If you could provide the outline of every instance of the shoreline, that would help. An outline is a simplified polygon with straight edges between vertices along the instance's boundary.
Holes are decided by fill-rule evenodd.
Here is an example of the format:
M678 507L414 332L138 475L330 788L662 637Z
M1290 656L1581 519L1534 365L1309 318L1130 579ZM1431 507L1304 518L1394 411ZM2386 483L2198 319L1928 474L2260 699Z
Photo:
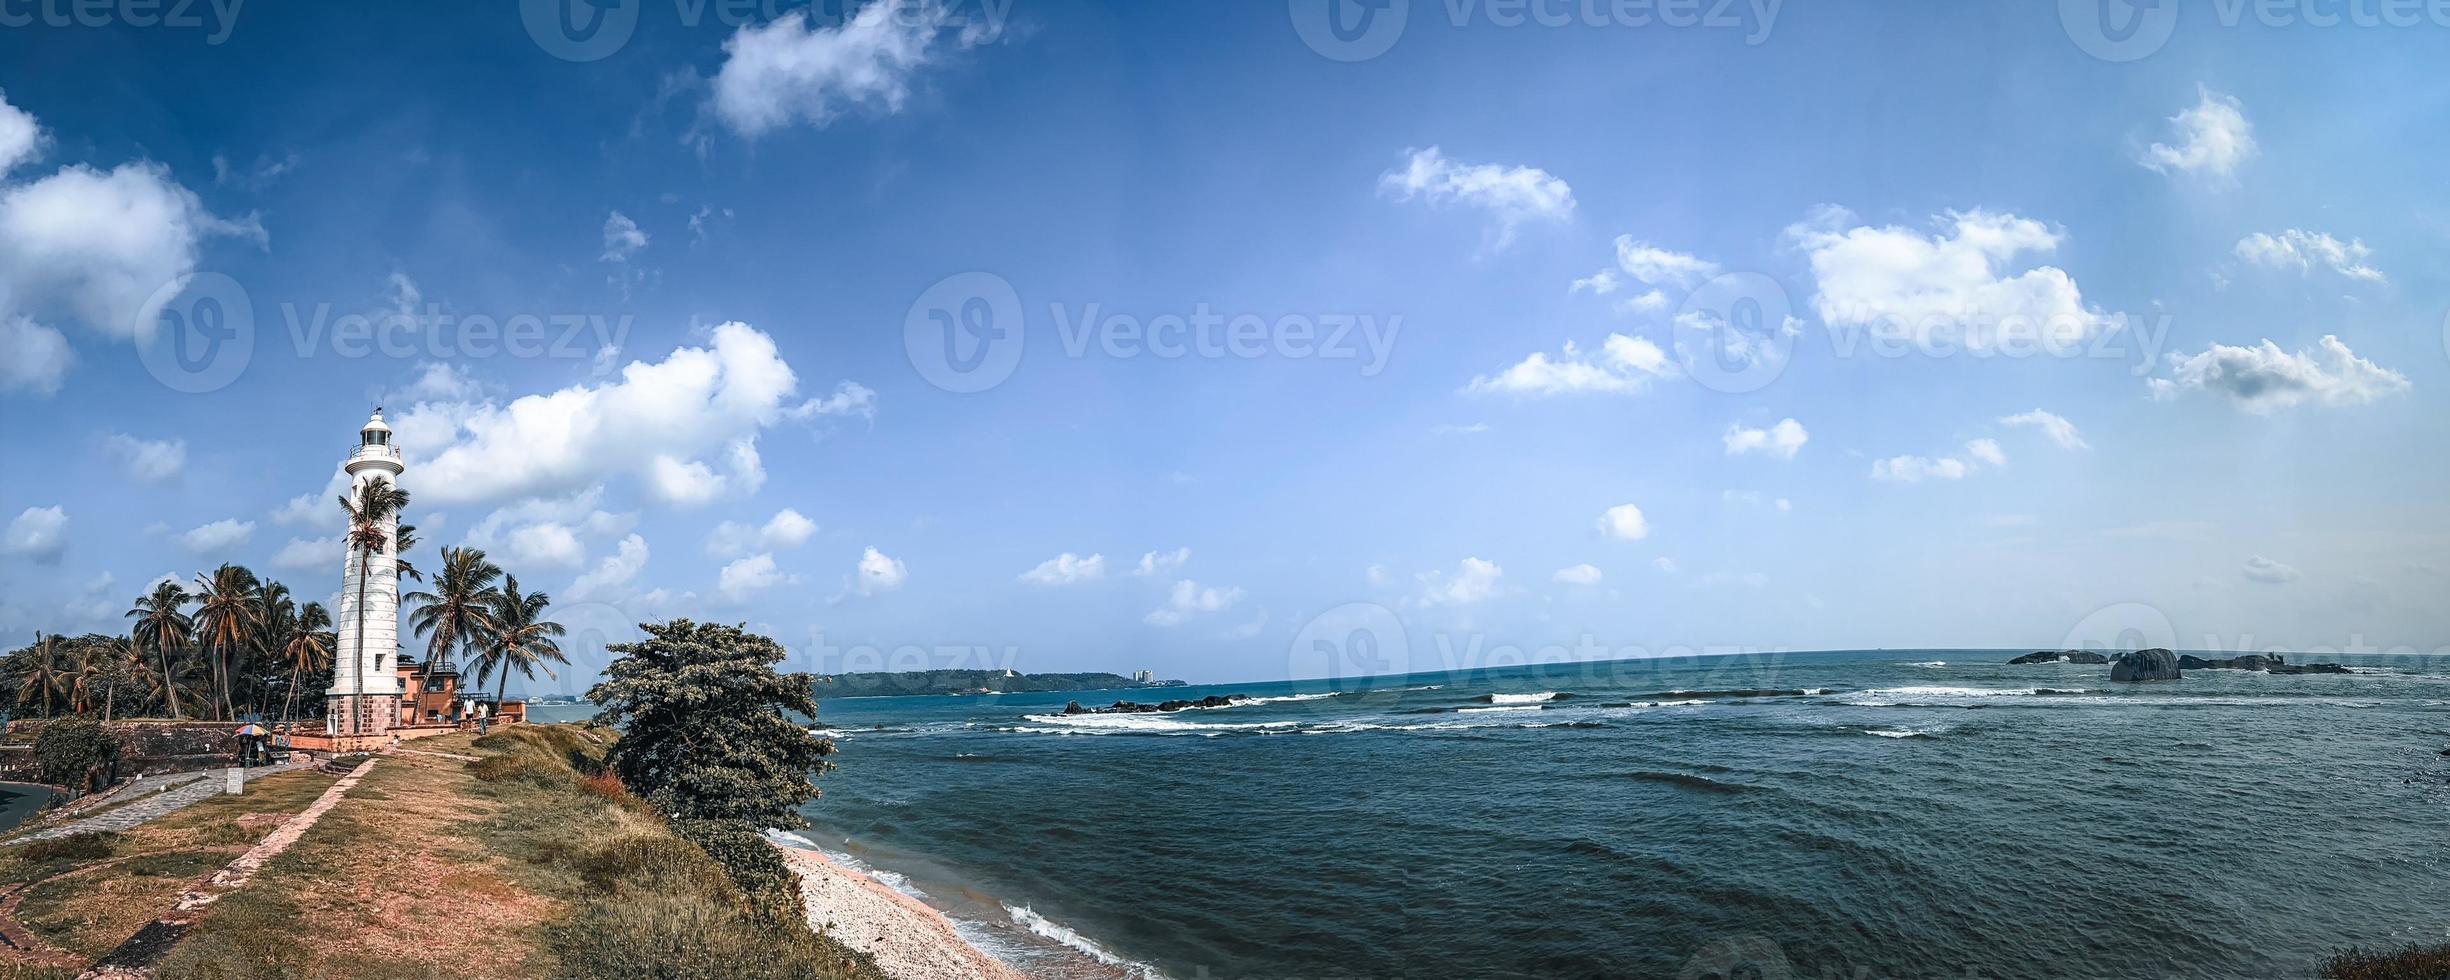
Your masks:
M1000 906L1016 918L1010 923L967 916L939 907L920 893L889 884L855 858L835 856L813 847L776 839L771 841L800 877L809 926L821 930L850 949L872 955L881 969L900 980L972 980L1151 980L1162 976L1152 969L1120 959L1066 929L1036 918L1029 910Z
M960 937L944 914L894 890L871 877L841 865L819 852L774 844L799 876L809 927L826 933L848 948L872 956L881 970L900 980L1022 980L1021 973Z

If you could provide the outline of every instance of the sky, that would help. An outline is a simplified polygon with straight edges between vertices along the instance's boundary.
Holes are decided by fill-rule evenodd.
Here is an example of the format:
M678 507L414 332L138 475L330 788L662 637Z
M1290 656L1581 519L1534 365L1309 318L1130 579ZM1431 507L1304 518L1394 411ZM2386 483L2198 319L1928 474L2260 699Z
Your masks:
M2367 2L2189 6L1286 0L1228 4L528 0L480 5L5 3L0 26L0 640L110 628L149 582L239 561L317 597L341 588L337 465L377 404L398 432L425 542L482 547L571 625L574 666L535 690L578 691L637 622L679 617L749 624L786 644L793 669L1147 670L1197 681L1264 680L1700 652L2165 645L2204 650L2440 650L2449 643L2450 439L2449 13Z

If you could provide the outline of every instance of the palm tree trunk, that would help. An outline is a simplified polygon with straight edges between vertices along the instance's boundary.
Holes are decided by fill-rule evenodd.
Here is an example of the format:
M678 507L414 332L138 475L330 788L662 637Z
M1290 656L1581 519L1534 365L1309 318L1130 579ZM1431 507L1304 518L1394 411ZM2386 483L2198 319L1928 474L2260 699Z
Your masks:
M170 670L167 651L157 640L157 658L160 664L164 690L171 716L174 721L183 720L178 702L175 685Z
M294 706L296 689L301 680L303 663L301 662L293 666L293 677L288 689L282 717L282 723L285 728L289 724Z
M103 724L111 723L115 699L116 683L113 683L106 689Z

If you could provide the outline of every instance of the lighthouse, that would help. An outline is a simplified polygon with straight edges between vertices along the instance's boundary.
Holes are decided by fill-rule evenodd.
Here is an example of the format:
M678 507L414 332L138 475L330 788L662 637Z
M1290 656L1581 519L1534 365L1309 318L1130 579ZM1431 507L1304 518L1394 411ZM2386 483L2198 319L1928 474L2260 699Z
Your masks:
M334 736L378 736L398 722L402 692L392 661L397 648L399 596L396 542L398 515L389 513L379 522L385 542L379 551L363 552L353 543L344 548L344 576L335 624L337 639L333 687L327 692L327 731ZM406 467L378 407L363 428L343 467L351 480L350 500L356 501L361 488L376 482L396 483ZM360 582L360 562L365 562L364 581Z

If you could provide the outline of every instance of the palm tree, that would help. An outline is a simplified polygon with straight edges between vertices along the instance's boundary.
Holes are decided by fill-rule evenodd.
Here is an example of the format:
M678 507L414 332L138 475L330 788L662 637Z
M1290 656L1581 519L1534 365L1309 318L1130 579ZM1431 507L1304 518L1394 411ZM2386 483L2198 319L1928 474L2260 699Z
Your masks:
M251 682L254 714L258 720L267 714L271 685L265 675L274 669L298 627L298 609L286 584L266 579L256 591L257 602L264 615L264 622L250 647L250 669L241 671L238 676Z
M371 559L390 550L393 542L385 527L386 522L394 519L408 505L409 493L379 478L360 485L354 498L342 494L338 499L349 521L349 528L345 536L346 546L357 556L356 611L353 649L362 662L365 657L364 614ZM352 695L362 696L362 669L352 664ZM351 719L344 730L354 731L355 719Z
M62 670L59 661L59 637L55 634L39 634L31 650L33 659L22 680L18 695L19 703L30 702L39 691L42 700L44 717L53 716L52 704L54 695L63 691L68 674Z
M329 615L319 603L309 602L299 611L296 629L290 636L283 653L294 667L282 716L284 726L288 723L294 706L296 691L302 679L310 670L318 674L330 663L332 635L330 631L331 621Z
M498 712L511 670L517 669L525 679L533 679L537 669L543 669L548 679L557 675L543 663L568 663L554 638L566 635L563 625L543 618L550 601L546 592L522 594L514 576L506 576L503 590L494 601L491 632L477 661L477 679L480 686L487 675L499 669L495 705Z
M419 543L416 525L401 525L395 534L395 564L399 578L423 582L425 579L421 571L405 556Z
M138 621L132 626L132 638L138 645L152 648L159 662L160 687L173 721L182 719L170 660L171 654L189 647L192 619L181 610L190 598L175 581L166 580L157 584L150 595L140 597L126 616Z
M220 718L232 718L235 714L232 698L232 676L246 647L255 641L266 620L257 593L260 584L254 574L243 567L225 563L209 575L199 573L195 583L200 606L194 617L198 646L207 652L219 700Z
M434 592L417 591L402 598L420 603L410 620L414 634L428 637L428 654L423 669L423 679L429 680L438 663L447 663L454 648L479 649L494 628L493 614L504 594L494 583L503 571L487 559L482 549L445 547L442 551L443 565L433 580Z
M121 637L107 637L92 645L106 684L103 705L103 723L112 722L117 690L131 677L147 674L141 655L137 653L129 639Z

